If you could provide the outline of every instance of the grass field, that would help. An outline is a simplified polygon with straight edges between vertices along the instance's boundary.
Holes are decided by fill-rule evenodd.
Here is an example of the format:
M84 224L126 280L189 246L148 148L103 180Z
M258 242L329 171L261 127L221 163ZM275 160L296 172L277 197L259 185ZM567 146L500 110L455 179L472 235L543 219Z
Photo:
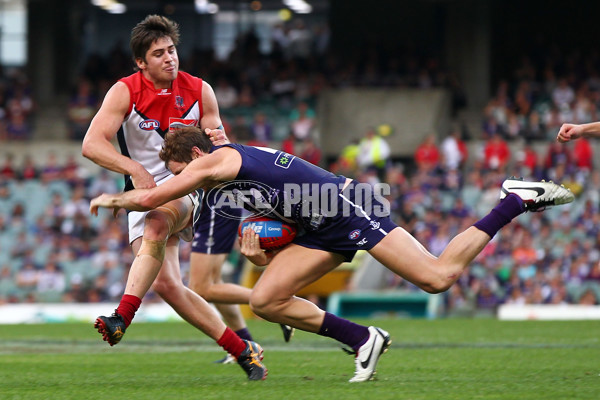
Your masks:
M265 349L265 363L269 369L267 381L249 383L238 365L218 365L211 363L224 355L213 342L184 323L134 323L120 344L111 349L88 324L0 325L0 399L259 399L263 400L312 399L344 400L419 399L600 399L600 322L504 322L488 319L460 320L421 320L381 319L373 321L359 320L363 324L374 324L389 331L393 340L392 347L379 361L377 380L358 384L347 383L354 370L353 357L343 353L335 341L298 331L290 343L284 343L278 326L260 321L250 321L249 326L255 338Z

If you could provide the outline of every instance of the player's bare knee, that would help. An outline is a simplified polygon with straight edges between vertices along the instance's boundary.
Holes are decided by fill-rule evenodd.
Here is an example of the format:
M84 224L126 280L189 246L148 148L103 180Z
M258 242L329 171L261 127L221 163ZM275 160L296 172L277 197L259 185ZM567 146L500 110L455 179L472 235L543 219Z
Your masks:
M420 288L428 293L432 294L436 294L441 293L446 291L450 288L454 281L446 277L439 276L434 278L420 284L419 285Z
M166 299L177 292L178 284L170 279L156 279L152 285L152 288L161 298Z
M191 280L190 280L188 285L189 289L190 289L200 296L203 297L204 297L204 287L198 282Z
M249 300L249 304L250 308L254 313L263 318L268 319L268 316L273 313L274 309L274 303L271 297L266 294L259 291L254 290L251 295Z
M163 213L153 210L148 213L145 218L144 235L143 233L144 238L155 240L164 240L168 237L169 233L169 225L166 217Z
M190 280L189 284L189 288L197 294L205 299L206 301L211 302L215 299L212 298L210 287L212 285L208 285L204 282L192 281Z

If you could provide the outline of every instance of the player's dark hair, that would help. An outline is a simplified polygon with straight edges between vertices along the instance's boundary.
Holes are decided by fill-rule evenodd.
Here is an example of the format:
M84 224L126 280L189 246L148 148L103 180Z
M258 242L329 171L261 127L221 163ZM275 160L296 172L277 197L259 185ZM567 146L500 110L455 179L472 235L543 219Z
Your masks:
M200 128L191 126L179 128L167 133L165 136L163 146L159 154L160 159L167 163L170 161L188 163L192 161L192 148L195 146L205 153L209 153L212 147L212 143L209 137Z
M132 29L130 41L130 46L134 62L139 58L146 62L145 56L150 47L155 41L164 37L170 37L176 47L179 42L179 25L173 21L163 16L157 15L148 15L144 20L139 23Z

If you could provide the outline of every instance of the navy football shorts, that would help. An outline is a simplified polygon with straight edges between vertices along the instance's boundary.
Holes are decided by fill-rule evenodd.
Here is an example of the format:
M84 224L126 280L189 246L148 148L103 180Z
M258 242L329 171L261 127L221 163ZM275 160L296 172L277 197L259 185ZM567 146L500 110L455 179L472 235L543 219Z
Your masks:
M314 231L302 234L294 239L293 243L305 247L341 254L347 262L351 261L358 250L369 250L382 240L386 235L398 226L389 218L389 205L381 201L371 193L363 191L359 193L353 189L347 189L338 194L337 207L337 214L323 226ZM357 185L358 181L352 181L352 185ZM366 187L361 185L362 190Z
M231 252L238 236L238 227L240 223L243 209L238 207L230 207L226 204L220 206L219 210L215 210L214 205L214 196L205 196L203 200L202 209L199 217L194 227L195 232L191 250L196 253L213 254L227 254Z

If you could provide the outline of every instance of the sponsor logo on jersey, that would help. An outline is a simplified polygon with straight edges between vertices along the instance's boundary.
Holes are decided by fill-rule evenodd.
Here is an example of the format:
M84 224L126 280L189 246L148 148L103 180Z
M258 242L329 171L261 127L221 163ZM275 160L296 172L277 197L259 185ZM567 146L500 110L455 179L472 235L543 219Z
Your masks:
M374 230L378 230L380 227L380 222L376 221L370 221L371 229Z
M170 89L162 89L161 91L156 94L158 95L169 95L171 94Z
M358 242L357 243L358 246L362 246L366 244L368 242L366 238L364 238Z
M352 240L356 239L360 236L361 232L361 230L359 229L355 229L349 233L348 238Z
M139 124L139 128L146 131L157 130L160 126L160 122L154 119L146 119L148 120L141 121Z
M295 157L295 156L289 154L284 152L281 152L277 157L275 161L275 165L282 168L288 169L292 162Z
M186 119L170 117L169 120L169 131L173 131L173 130L188 126L197 126L199 120L195 119Z

